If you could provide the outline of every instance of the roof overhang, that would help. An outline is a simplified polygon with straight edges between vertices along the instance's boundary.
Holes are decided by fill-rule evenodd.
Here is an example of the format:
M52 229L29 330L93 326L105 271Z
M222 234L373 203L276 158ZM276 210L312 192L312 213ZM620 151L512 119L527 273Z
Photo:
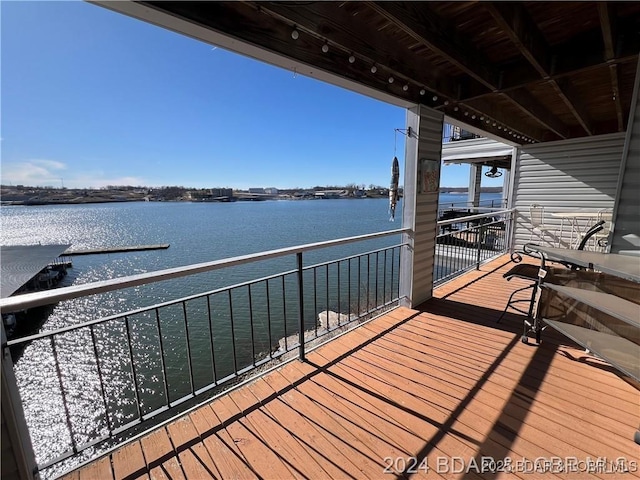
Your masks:
M6 298L10 296L28 282L69 248L69 244L63 245L39 245L17 246L4 246L0 247L0 272L1 276L0 287L0 298Z
M101 1L94 3L232 51L403 107L423 104L443 112L455 124L463 123L489 137L520 144L551 141L626 131L640 47L640 2L219 2L161 1L155 2Z

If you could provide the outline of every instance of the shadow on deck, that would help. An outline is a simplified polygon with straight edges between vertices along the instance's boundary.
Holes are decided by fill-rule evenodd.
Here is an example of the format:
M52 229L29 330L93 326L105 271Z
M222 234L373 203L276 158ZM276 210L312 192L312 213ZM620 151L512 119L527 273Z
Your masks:
M638 447L632 440L639 421L639 392L616 375L613 369L553 332L545 331L541 347L521 344L522 316L509 314L500 325L495 323L511 291L518 287L518 280L506 281L501 276L510 266L506 255L437 289L432 299L415 310L399 308L309 353L306 362L293 361L86 466L67 475L65 479L204 478L405 478L415 475L437 478L605 478L638 477ZM554 468L558 475L542 470Z

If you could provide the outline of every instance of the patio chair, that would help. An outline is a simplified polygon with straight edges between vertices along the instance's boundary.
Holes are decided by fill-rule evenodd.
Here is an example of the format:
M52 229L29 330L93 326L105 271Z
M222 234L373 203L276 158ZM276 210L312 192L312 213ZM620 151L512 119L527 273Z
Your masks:
M549 225L544 225L544 207L538 204L530 204L530 212L531 230L530 237L529 241L532 242L534 233L537 235L540 241L544 241L545 235L556 228Z
M525 322L533 320L533 310L538 289L540 267L544 265L545 261L543 256L537 253L535 249L536 244L525 244L521 252L516 252L511 255L511 260L517 264L502 276L509 281L514 277L532 282L528 285L517 289L512 292L502 313L495 323L499 323L510 308L517 312L528 316ZM578 250L583 250L589 240L603 229L603 225L605 222L601 220L588 229L583 237L577 249ZM529 264L522 264L522 254L541 260L541 265ZM522 298L514 299L515 294L529 289L533 290L532 291L530 298ZM570 269L575 270L579 268L574 265L563 262L558 262ZM521 303L528 303L528 309L524 310L515 305Z
M522 254L539 259L543 258L534 250L529 249L536 244L525 244L522 251L513 253L510 260L517 264L502 276L508 281L514 278L526 280L532 282L528 285L517 289L512 292L502 313L495 323L499 323L510 308L517 312L525 315L529 318L533 319L533 311L538 285L538 274L540 269L540 265L530 264L522 264ZM530 298L518 299L514 299L514 296L520 292L528 290L532 290ZM528 303L528 310L524 310L515 305L522 303Z
M587 230L583 236L577 249L578 250L583 250L591 238L596 238L604 230L605 220L600 220L597 222ZM608 236L608 232L605 237ZM569 267L575 269L574 267Z
M612 209L603 209L598 212L598 221L601 222L603 227L601 231L597 232L593 237L595 241L595 248L599 247L604 251L608 245L609 241L610 232L612 217Z

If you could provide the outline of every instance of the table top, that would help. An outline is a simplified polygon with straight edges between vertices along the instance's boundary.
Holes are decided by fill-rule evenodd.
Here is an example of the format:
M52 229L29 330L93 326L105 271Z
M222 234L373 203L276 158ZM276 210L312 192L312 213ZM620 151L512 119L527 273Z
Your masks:
M570 212L556 212L549 214L552 216L558 218L594 218L599 216L599 212L589 211L572 211Z
M597 270L622 278L638 282L640 282L640 256L634 256L604 253L542 246L536 246L535 249L545 254L547 258L570 262L576 265Z
M640 382L640 364L637 359L640 358L640 346L625 338L601 332L596 330L552 320L544 319L544 322L548 324L563 334L594 353L620 370Z

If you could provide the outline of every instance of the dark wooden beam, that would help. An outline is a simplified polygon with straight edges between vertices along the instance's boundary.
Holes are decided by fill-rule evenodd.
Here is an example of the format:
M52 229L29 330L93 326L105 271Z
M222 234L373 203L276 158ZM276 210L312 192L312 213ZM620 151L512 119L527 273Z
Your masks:
M611 4L604 2L599 2L597 6L600 21L600 25L602 32L602 36L604 47L604 60L609 61L615 58L615 26L612 22L612 18L614 18L613 6Z
M616 35L616 26L613 20L615 16L612 5L604 2L598 2L598 11L602 33L602 37L604 46L604 60L608 62L615 58L616 47L615 43ZM611 80L612 92L612 100L614 101L618 123L618 131L624 131L625 127L622 107L622 103L620 97L620 90L617 65L611 64L609 68Z
M556 80L551 78L551 58L550 50L543 36L523 6L519 3L507 2L487 2L482 4L499 26L543 79L548 81L560 99L588 134L592 134L585 108L582 101L578 99L574 105L568 94ZM560 122L556 122L550 115L545 118L539 118L552 130L562 136L561 132L567 132L566 127ZM506 95L511 96L510 92L504 91ZM518 101L516 97L512 100Z
M428 9L428 3L421 2L419 6L411 11L412 3L406 3L407 10L394 2L369 2L369 6L386 19L411 36L418 42L440 55L471 77L489 88L494 92L500 91L500 77L499 72L480 51L469 44L464 43L457 38L454 31L445 27L446 23L433 12ZM502 93L522 111L562 138L566 138L567 127L535 99L521 90ZM536 41L535 50L541 49L540 42Z
M535 97L526 89L521 89L501 94L515 106L519 108L522 112L530 116L544 127L550 130L563 139L568 138L568 127L539 103Z
M316 37L322 41L326 40L331 48L342 50L347 57L352 54L360 61L368 62L368 68L375 64L380 71L377 75L390 74L399 80L404 79L422 86L442 97L454 100L459 94L461 89L456 80L444 77L438 69L388 37L374 34L364 26L360 24L336 2L319 2L303 7L289 5L285 2L256 2L254 7L291 26L295 25L298 29Z
M560 98L562 98L565 104L577 120L580 125L589 136L593 135L593 131L592 122L587 119L591 118L589 117L585 103L582 99L577 98L573 92L575 91L571 84L571 80L566 79L551 80L551 84Z
M495 70L483 54L469 44L464 44L461 39L455 38L455 32L446 27L446 23L433 12L429 10L427 2L421 2L416 6L407 2L403 7L395 2L367 2L368 6L380 15L420 43L441 56L454 65L463 72L482 84L488 89L497 90L499 81L499 72Z
M568 42L551 47L549 51L551 68L548 77L553 80L560 80L571 76L584 74L616 64L637 63L640 47L640 32L628 25L619 25L617 49L615 58L606 61L601 30L586 32ZM517 61L498 67L501 73L501 79L500 92L506 92L516 89L524 88L539 82L541 77L528 61ZM477 97L487 96L487 93L462 95L461 100L465 100Z
M482 4L491 15L494 20L520 52L538 72L542 78L549 79L550 65L550 57L549 48L543 36L524 8L520 3L510 2L483 2Z

